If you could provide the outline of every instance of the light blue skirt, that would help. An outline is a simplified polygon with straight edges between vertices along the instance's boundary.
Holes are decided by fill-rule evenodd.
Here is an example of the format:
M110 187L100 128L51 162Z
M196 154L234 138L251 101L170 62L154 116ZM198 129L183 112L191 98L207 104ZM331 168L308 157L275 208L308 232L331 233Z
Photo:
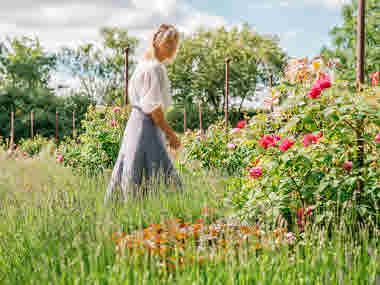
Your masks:
M127 197L127 192L131 192L134 196L141 191L142 185L145 185L144 189L148 189L160 184L163 182L167 185L174 183L181 189L183 188L182 182L167 151L165 139L162 132L158 126L154 124L151 118L147 115L137 106L133 106L131 114L124 132L123 141L118 156L104 200L105 205L111 199L117 187L121 186L122 194L125 201Z

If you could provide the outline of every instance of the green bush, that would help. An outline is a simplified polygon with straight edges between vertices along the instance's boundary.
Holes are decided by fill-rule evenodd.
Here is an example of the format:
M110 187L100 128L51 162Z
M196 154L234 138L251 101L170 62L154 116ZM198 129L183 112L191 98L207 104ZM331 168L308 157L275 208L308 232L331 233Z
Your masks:
M38 135L31 139L26 139L22 138L19 142L18 146L18 150L24 153L28 153L31 156L38 155L41 151L43 147L46 147L49 142L48 138L44 138L39 135Z
M113 107L107 107L103 109L96 109L90 106L84 120L82 122L83 133L79 137L75 138L66 137L64 142L58 147L57 156L61 156L63 164L74 168L79 172L84 174L93 175L99 174L105 170L113 167L116 161L126 124L129 117L130 110Z

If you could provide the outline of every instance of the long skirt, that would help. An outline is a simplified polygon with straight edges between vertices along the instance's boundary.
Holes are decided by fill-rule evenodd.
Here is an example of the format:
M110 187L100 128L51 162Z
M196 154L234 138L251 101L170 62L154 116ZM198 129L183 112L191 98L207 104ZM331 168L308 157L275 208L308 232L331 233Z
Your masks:
M167 185L171 183L176 184L180 189L184 188L182 182L167 151L165 140L163 133L157 125L155 125L151 118L147 115L137 106L133 106L131 114L125 129L122 144L118 156L104 200L106 204L112 197L113 193L117 186L121 186L122 194L125 201L127 197L127 192L132 192L135 196L140 191L142 187L157 185L163 182Z

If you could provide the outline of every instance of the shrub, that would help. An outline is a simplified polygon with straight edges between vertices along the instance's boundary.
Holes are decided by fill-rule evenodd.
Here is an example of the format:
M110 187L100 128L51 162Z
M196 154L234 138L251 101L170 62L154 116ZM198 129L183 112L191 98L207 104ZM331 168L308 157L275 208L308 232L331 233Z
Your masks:
M67 166L75 168L78 172L90 175L95 175L100 173L107 169L112 168L115 164L122 140L124 131L129 115L130 111L124 108L114 107L107 107L95 110L95 108L90 106L85 118L82 122L82 127L84 131L79 137L75 138L66 137L64 142L58 147L57 155L60 156L60 162Z
M26 139L22 138L19 142L19 143L18 147L19 151L28 153L31 156L38 155L44 146L45 147L49 142L50 141L46 138L41 137L40 135L36 135L33 139Z
M170 110L167 114L167 119L171 127L177 132L184 132L184 111L183 107L178 106ZM213 110L202 106L202 128L206 129L213 124L215 124L219 119L224 118L224 113L216 112ZM199 129L200 125L199 118L199 107L194 104L186 107L187 113L187 128L191 130ZM241 120L246 116L251 117L258 113L254 110L245 110L244 112L240 112L234 108L229 111L229 121L234 125Z

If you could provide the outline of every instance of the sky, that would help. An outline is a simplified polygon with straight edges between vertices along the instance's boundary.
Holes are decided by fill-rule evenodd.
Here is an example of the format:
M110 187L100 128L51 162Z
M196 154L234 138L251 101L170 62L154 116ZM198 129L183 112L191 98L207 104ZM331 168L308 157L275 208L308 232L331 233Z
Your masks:
M140 39L141 43L137 53L141 54L146 48L153 29L163 23L175 24L185 34L191 33L200 26L209 27L218 27L222 25L229 27L240 25L245 21L260 34L276 34L281 38L280 45L290 56L300 57L317 55L323 45L328 45L330 41L328 33L334 25L342 24L341 8L345 0L75 0L0 0L0 38L26 35L37 36L48 50L55 51L62 46L68 46L75 47L82 43L98 41L100 27L109 26L116 26L127 28L131 35Z

